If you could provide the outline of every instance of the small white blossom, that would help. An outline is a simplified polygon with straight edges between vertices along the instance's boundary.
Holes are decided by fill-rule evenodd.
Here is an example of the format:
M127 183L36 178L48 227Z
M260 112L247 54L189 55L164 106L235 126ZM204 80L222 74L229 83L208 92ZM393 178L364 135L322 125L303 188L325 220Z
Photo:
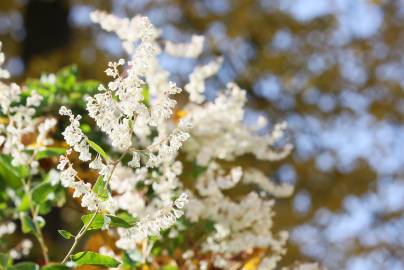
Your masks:
M32 91L30 96L27 98L26 102L26 106L31 107L38 107L43 99L44 98L35 91Z
M60 175L61 183L64 187L72 187L75 180L76 174L77 176L77 172L70 164L68 168L63 170Z
M205 99L204 95L205 87L205 80L209 77L217 73L220 68L222 64L223 60L222 58L218 58L205 65L196 67L189 77L189 82L184 88L190 95L190 101L197 103L202 103Z
M108 229L111 222L111 218L105 215L104 217L103 215L104 221L104 222L102 226L101 230L106 230Z
M132 159L129 163L128 161L128 166L133 167L131 168L136 168L140 167L140 157L139 153L135 152L133 152L132 155Z
M194 58L198 57L201 53L203 49L204 37L202 36L193 35L190 43L178 43L176 44L172 42L168 41L166 42L165 49L166 52L174 56L185 57Z

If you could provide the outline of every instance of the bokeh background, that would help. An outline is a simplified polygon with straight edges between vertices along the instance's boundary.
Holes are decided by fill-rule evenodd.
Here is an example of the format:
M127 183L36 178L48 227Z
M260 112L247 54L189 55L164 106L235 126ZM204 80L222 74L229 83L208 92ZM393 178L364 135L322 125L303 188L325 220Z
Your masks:
M276 207L276 229L288 229L291 233L289 249L283 263L288 264L294 261L320 261L330 269L369 270L378 269L404 269L404 0L147 0L70 0L0 0L0 36L7 59L6 65L16 81L42 76L42 72L52 73L67 65L76 63L83 79L105 80L104 70L107 62L125 55L116 36L102 31L89 20L89 13L95 9L106 10L120 16L147 15L153 23L161 28L163 39L186 42L194 33L206 35L206 49L199 60L179 60L163 54L160 59L163 66L173 71L173 80L183 82L196 64L205 62L215 55L223 55L225 60L218 77L208 80L208 97L212 98L227 81L234 80L249 92L249 105L246 115L247 122L263 114L273 123L284 120L289 123L295 147L294 153L285 160L271 164L265 168L273 181L294 183L297 189L293 198L278 200Z

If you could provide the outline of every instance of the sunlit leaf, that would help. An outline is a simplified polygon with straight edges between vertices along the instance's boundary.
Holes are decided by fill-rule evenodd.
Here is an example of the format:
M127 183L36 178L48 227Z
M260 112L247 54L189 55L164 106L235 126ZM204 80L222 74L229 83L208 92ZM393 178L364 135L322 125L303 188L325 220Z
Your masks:
M107 188L106 183L104 180L103 176L99 176L96 182L93 187L93 191L97 196L99 198L104 201L108 199L108 193L109 195Z
M64 230L58 230L58 232L63 238L67 239L67 240L72 238L73 236L74 238L74 235L68 231Z
M110 256L102 255L98 253L87 251L83 252L80 252L75 254L71 257L74 262L75 262L77 266L86 265L93 265L107 267L117 267L120 263L120 262Z
M116 218L117 217L123 220L131 226L135 225L135 224L138 220L138 219L132 216L132 215L125 211L123 211L116 214Z
M90 140L87 140L88 143L90 147L104 158L104 159L109 160L109 158L105 151L96 143Z
M109 224L110 227L117 227L130 228L132 224L130 224L124 220L116 216L111 215L107 215L111 220ZM89 227L88 230L92 230L101 229L103 226L105 221L104 219L104 215L98 213ZM81 217L82 220L84 225L87 225L90 221L94 214L88 214Z
M28 194L24 194L24 196L22 198L18 207L18 211L24 212L25 211L29 210L30 208L30 206L31 202Z

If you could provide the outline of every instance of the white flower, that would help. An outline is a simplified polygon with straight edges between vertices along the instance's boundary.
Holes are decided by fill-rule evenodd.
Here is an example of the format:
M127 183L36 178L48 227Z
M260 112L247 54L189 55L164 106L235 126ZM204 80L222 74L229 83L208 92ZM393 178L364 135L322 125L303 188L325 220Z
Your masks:
M128 166L135 168L141 167L140 166L140 157L139 153L135 152L133 152L132 155L132 159L129 163L128 161Z
M106 176L109 172L110 171L108 165L105 165L102 160L100 156L101 155L97 155L92 162L89 163L89 167L93 169L98 170L100 175Z
M74 197L80 197L83 195L91 192L91 184L82 182L83 181L77 181L72 184L72 188L74 188L73 198Z
M68 163L69 165L69 161L67 157L63 155L62 154L59 158L59 162L57 166L57 169L60 170L64 170L64 168L65 168Z
M66 142L77 152L80 153L79 158L80 160L85 161L91 160L91 155L89 151L89 146L87 143L88 138L84 134L80 128L80 124L79 120L81 119L81 115L74 116L70 110L63 106L59 109L59 114L69 116L70 124L62 133Z
M26 102L26 106L31 107L38 107L43 99L44 98L35 91L32 91L30 96L27 98Z
M47 139L48 134L52 128L54 128L57 123L56 119L52 119L54 118L50 119L47 119L38 126L38 131L39 133L37 137L37 145L41 147L41 146L45 146L49 145L53 143L53 140L48 138Z
M106 230L108 229L111 222L111 218L105 215L103 216L104 220L101 230Z
M165 45L165 51L170 54L174 56L185 57L195 58L199 56L201 53L203 49L204 37L202 36L193 35L190 43L178 43L176 44L172 42L168 41L167 41Z
M69 167L61 172L60 176L61 182L64 187L72 187L75 180L75 178L77 174L76 170L70 165L69 166Z
M190 101L197 103L202 103L205 99L204 95L205 87L205 79L217 73L221 66L224 58L218 58L205 65L196 67L189 77L189 82L184 88L190 95Z
M178 209L182 209L187 202L188 202L188 195L186 193L182 193L174 202L174 204Z
M15 232L16 226L13 222L5 222L7 223L0 224L0 240L2 236L11 234Z
M95 211L97 208L99 204L99 201L95 194L91 192L87 192L89 193L85 193L81 200L81 206L86 208L90 211Z

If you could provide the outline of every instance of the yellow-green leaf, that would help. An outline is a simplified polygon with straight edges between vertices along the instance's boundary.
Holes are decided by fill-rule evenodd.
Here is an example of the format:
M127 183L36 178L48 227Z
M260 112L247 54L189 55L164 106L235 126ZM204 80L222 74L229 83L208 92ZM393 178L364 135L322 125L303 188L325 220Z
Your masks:
M112 257L93 252L87 251L84 252L80 252L75 254L71 257L74 262L75 262L77 266L86 265L92 265L106 267L116 267L121 263Z

